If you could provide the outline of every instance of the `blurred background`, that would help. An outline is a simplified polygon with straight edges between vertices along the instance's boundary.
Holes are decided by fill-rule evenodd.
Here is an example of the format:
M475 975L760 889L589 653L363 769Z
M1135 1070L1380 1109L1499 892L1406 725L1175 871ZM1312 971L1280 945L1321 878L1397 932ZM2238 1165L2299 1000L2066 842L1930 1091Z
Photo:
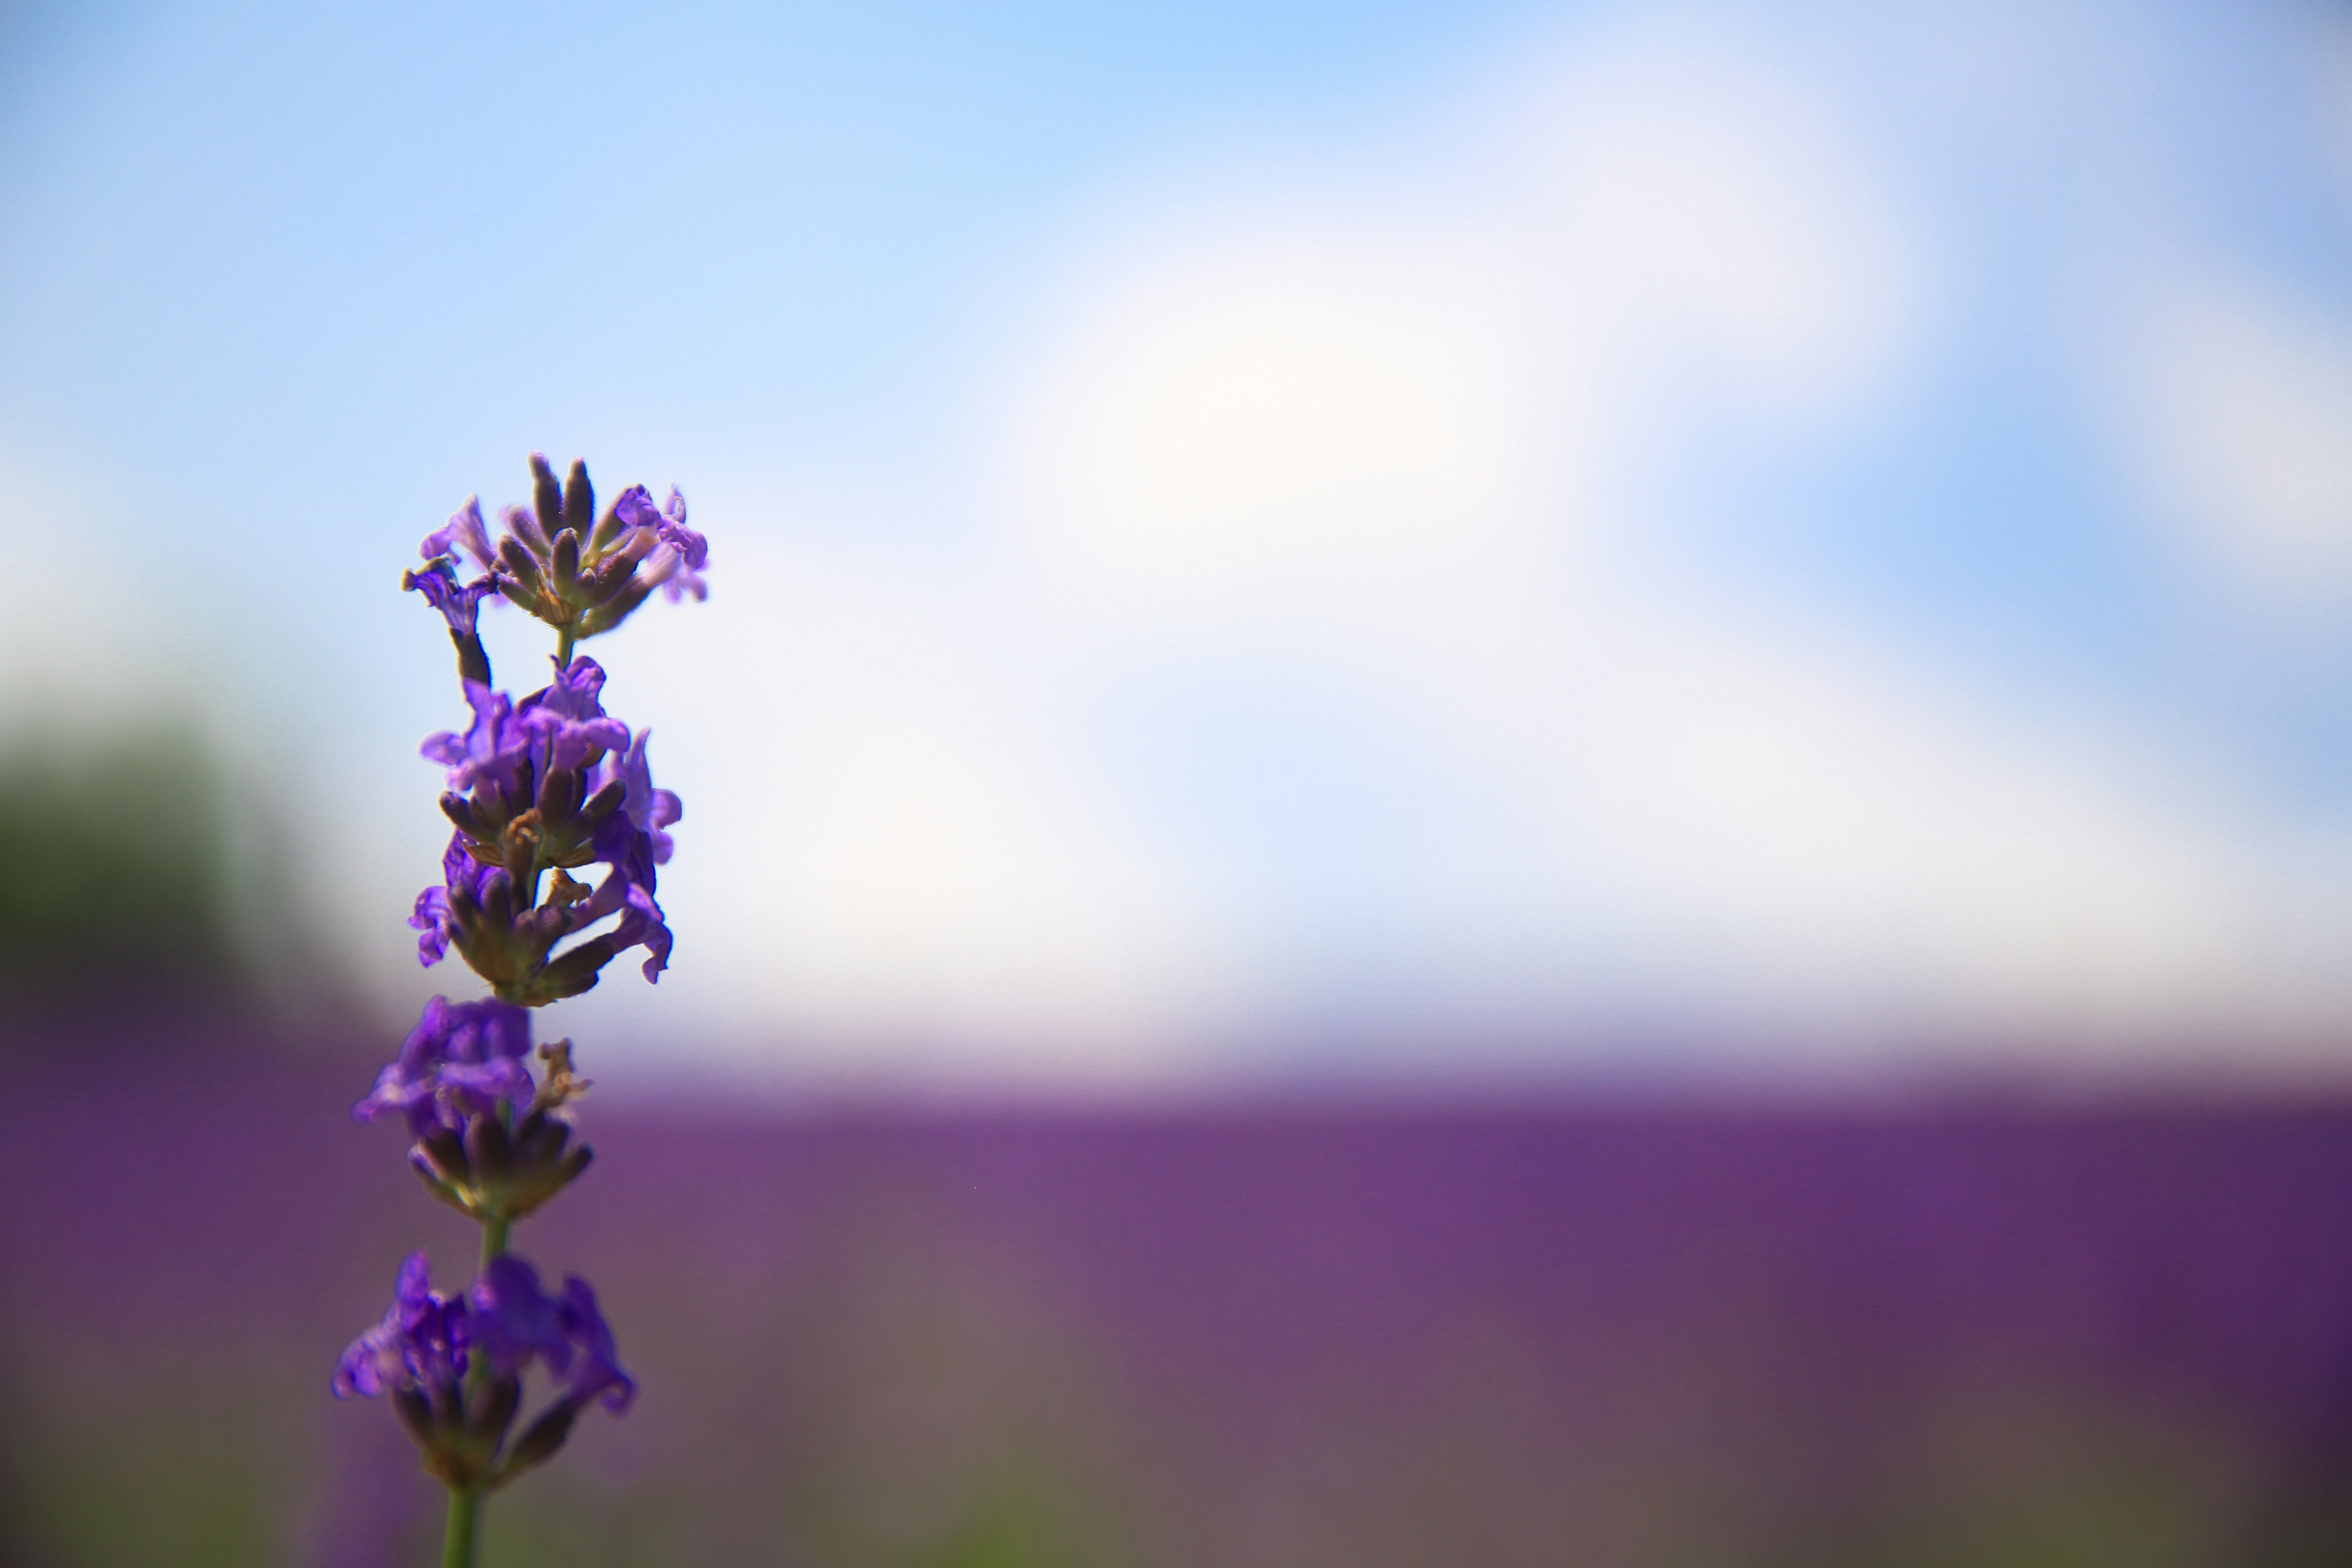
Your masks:
M440 623L397 579L451 510L526 500L528 451L687 496L713 548L709 604L654 606L589 649L687 812L661 889L679 945L658 988L625 965L544 1024L578 1042L599 1166L518 1244L599 1284L644 1396L489 1510L492 1563L890 1564L2299 1565L2352 1558L2352 13L2320 4L1610 4L371 6L0 2L0 507L22 574L0 630L0 1563L55 1565L427 1562L439 1508L387 1410L331 1403L326 1373L418 1245L460 1279L469 1230L415 1189L395 1131L344 1119L429 994L477 992L461 969L419 970L404 918L447 836L418 740L465 720ZM501 608L485 627L504 683L528 689L546 638Z

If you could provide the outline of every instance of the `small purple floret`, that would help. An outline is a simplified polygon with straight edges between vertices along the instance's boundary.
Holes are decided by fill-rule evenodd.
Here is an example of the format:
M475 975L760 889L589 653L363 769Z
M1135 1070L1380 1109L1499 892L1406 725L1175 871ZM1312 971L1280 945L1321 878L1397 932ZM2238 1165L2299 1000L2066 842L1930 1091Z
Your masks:
M467 1115L491 1110L498 1100L527 1105L536 1089L524 1061L531 1048L531 1025L527 1009L492 998L454 1004L438 995L427 1002L419 1022L404 1040L396 1059L382 1070L369 1095L353 1107L353 1120L370 1122L394 1111L406 1116L413 1135L421 1139L439 1128L461 1129Z
M418 554L428 562L455 561L456 549L461 546L485 573L494 572L497 563L484 522L478 496L470 496L463 508L452 515L444 528L427 535L420 546Z
M420 592L434 607L442 613L451 629L469 637L477 635L478 605L484 598L496 596L495 578L486 574L470 583L461 584L448 561L434 561L425 570L404 572L402 582L404 590Z
M687 526L687 502L674 486L664 507L656 510L648 489L638 484L623 492L614 502L614 515L630 531L617 552L637 563L635 580L648 586L659 585L667 600L675 603L689 593L698 602L707 599L707 584L700 574L708 565L708 539Z
M470 1289L470 1304L477 1331L495 1377L517 1373L536 1355L557 1376L569 1370L573 1351L560 1305L541 1290L535 1269L518 1257L504 1255L491 1260Z
M600 823L593 842L593 854L612 868L588 899L574 908L573 930L582 929L614 912L622 916L613 933L616 949L644 944L649 954L641 970L648 983L656 983L658 974L667 968L673 940L655 895L657 887L656 849L653 833L638 826L625 809Z
M406 924L418 931L418 956L421 966L429 968L444 960L457 932L445 887L435 886L423 889L417 896Z
M688 508L682 494L673 486L656 529L662 546L649 563L648 571L656 571L667 600L676 603L689 592L698 603L707 599L707 585L701 574L709 561L707 538L687 527ZM668 552L675 561L675 565L662 567L662 552Z
M581 1363L563 1396L564 1402L576 1408L600 1394L604 1406L615 1415L625 1413L635 1396L635 1381L619 1365L614 1338L588 1283L575 1274L566 1278L561 1310L564 1331L581 1352Z
M418 894L406 924L419 931L418 954L421 966L430 967L443 960L458 931L451 910L450 891L462 889L478 902L488 879L499 868L484 865L468 852L463 834L453 834L444 854L444 884L425 889Z
M341 1353L331 1384L336 1397L373 1396L404 1387L415 1387L428 1393L456 1391L467 1367L467 1347L473 1336L471 1320L461 1299L430 1290L426 1254L420 1249L405 1258L397 1277L394 1301L378 1325L363 1332Z
M604 670L592 659L578 656L567 666L559 667L551 685L524 698L514 709L517 719L541 745L534 759L541 771L583 766L609 751L629 744L628 726L604 714L599 697L606 679Z
M636 826L649 835L652 841L654 864L667 864L674 846L665 829L682 818L682 804L676 793L652 786L646 752L651 732L650 728L638 731L609 758L592 783L592 791L619 781L625 790L623 809Z
M516 795L524 790L533 736L529 725L517 721L511 700L505 694L475 681L463 681L466 698L474 713L474 721L463 736L446 731L428 737L419 749L421 755L447 768L450 788L466 792L484 784L495 784Z
M614 1338L588 1283L577 1275L567 1276L561 1295L548 1295L530 1264L510 1254L491 1259L467 1292L446 1294L431 1290L426 1256L422 1250L410 1254L399 1270L394 1300L382 1321L354 1340L339 1359L331 1384L336 1397L372 1396L408 1387L430 1396L454 1394L462 1384L476 1348L488 1358L491 1376L520 1375L535 1360L556 1380L570 1376L556 1401L575 1410L597 1397L614 1414L625 1413L634 1398L635 1382L618 1363Z

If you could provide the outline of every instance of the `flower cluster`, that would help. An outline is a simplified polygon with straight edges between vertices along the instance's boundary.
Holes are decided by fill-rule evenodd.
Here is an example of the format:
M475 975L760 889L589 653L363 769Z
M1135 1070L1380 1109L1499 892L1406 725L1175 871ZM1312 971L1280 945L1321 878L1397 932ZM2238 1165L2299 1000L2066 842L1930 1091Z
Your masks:
M656 868L669 858L668 828L683 813L677 795L652 785L646 751L650 731L633 731L601 708L604 671L593 660L578 657L557 668L552 683L516 702L481 681L463 681L474 722L465 733L441 732L425 742L422 754L447 769L448 788L439 805L456 828L443 859L443 883L420 893L410 918L424 964L437 963L452 945L504 999L533 1006L584 992L618 952L642 944L648 952L642 971L650 983L667 965L672 938L656 898ZM620 917L613 928L551 957L556 944L612 915ZM607 868L593 889L570 873L593 864Z
M658 510L643 485L626 488L597 520L593 491L583 464L576 461L561 482L541 454L530 458L534 484L534 505L504 509L501 537L493 544L477 496L422 542L425 568L405 574L403 586L421 592L446 619L466 679L489 684L476 630L478 604L494 594L516 604L558 630L562 658L572 643L615 628L658 587L672 603L689 594L698 601L706 597L707 540L687 526L687 503L675 488ZM471 560L480 575L461 582L461 559Z
M491 1258L468 1291L446 1295L431 1289L426 1256L420 1249L403 1261L392 1304L379 1324L360 1335L340 1357L331 1384L337 1396L388 1394L433 1472L454 1489L494 1489L553 1456L566 1440L577 1414L594 1399L616 1414L625 1411L635 1394L635 1382L618 1363L614 1340L587 1282L569 1275L559 1295L547 1294L531 1265L511 1255ZM535 1363L559 1384L553 1396L509 1448L505 1444L523 1401L522 1374Z
M408 1163L430 1193L482 1223L483 1268L466 1291L434 1292L421 1251L403 1264L390 1311L347 1349L332 1378L336 1396L390 1394L428 1466L453 1491L448 1563L470 1563L478 1498L552 1456L592 1400L618 1415L635 1394L591 1289L575 1275L550 1295L530 1266L505 1250L509 1227L566 1189L588 1167L593 1151L573 1138L572 1106L589 1085L574 1071L568 1040L533 1047L531 1009L584 992L620 952L641 947L648 983L667 968L673 941L656 888L681 809L677 795L652 784L646 730L633 730L603 709L604 668L572 651L576 641L614 629L659 588L669 600L706 597L707 542L687 527L685 501L674 489L660 510L642 486L624 490L599 521L584 466L575 462L564 482L534 453L534 506L507 509L494 546L475 499L422 542L423 566L402 579L443 616L455 647L469 726L428 737L421 752L446 772L439 807L453 826L437 883L418 895L409 919L428 967L456 951L493 993L472 1002L436 996L352 1115L359 1121L400 1119L411 1141ZM551 681L518 700L496 689L478 632L479 607L488 598L516 603L557 631ZM556 1384L551 1399L511 1443L526 1372L535 1366Z
M535 1210L581 1174L593 1156L590 1146L573 1142L566 1109L588 1086L572 1072L568 1040L541 1047L537 1053L549 1068L545 1083L535 1085L526 1063L531 1048L530 1014L519 1005L494 999L456 1005L436 996L370 1093L352 1109L354 1121L370 1121L395 1113L404 1116L414 1139L409 1163L435 1196L476 1217L519 1218Z

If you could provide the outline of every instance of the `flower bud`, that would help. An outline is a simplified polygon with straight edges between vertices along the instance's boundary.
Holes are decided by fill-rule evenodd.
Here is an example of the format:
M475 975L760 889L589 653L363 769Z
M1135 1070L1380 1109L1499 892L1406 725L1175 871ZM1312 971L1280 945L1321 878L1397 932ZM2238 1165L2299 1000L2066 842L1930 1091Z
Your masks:
M591 823L602 822L625 803L627 792L625 784L620 780L614 780L602 787L586 802L582 810L583 816Z
M522 1389L519 1377L509 1375L488 1381L478 1394L469 1434L475 1442L486 1450L494 1452L511 1425L520 1403Z
M509 534L499 542L499 562L512 579L512 584L500 584L509 597L528 609L532 608L541 590L541 575L538 565L531 553L520 540ZM511 590L518 586L522 592L520 596Z
M632 576L612 597L582 615L580 635L583 638L596 635L618 625L641 605L657 584Z
M580 535L567 527L556 535L552 542L549 574L550 584L554 595L568 603L576 603L579 594Z
M504 1185L512 1174L512 1152L506 1128L495 1113L478 1113L467 1120L465 1140L466 1153L478 1185L487 1187Z
M562 526L572 531L577 539L587 538L594 519L594 496L583 460L575 458L571 464L562 492Z
M541 781L535 805L543 824L549 826L568 826L578 814L585 788L585 781L580 770L573 768L549 769Z
M479 900L482 921L493 931L502 934L511 929L516 915L515 884L511 874L503 869L493 870L485 879L480 889Z
M540 537L527 541L542 552L551 536L563 526L564 499L562 487L543 454L531 453L529 460L533 478L533 496L535 517Z
M446 792L439 798L440 808L456 827L470 840L478 842L498 837L497 830L488 826L477 814L473 804L464 796L452 792Z
M409 1166L434 1198L471 1216L475 1212L468 1200L464 1186L447 1180L420 1146L412 1146L409 1156Z
M581 994L595 986L601 970L618 952L609 932L593 937L547 963L531 983L535 994L546 1001L559 1000Z
M493 1488L503 1485L552 1458L564 1446L576 1418L576 1411L567 1404L559 1403L544 1413L513 1446L488 1482Z
M404 1426L420 1447L430 1449L437 1440L432 1409L425 1397L415 1388L404 1387L394 1390L393 1396L394 1408Z

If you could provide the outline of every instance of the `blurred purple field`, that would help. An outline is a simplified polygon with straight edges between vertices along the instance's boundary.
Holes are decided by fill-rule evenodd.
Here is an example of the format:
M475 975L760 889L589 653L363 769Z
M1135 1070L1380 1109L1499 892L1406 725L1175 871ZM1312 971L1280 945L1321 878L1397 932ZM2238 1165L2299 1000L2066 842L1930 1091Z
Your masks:
M488 1561L502 1564L2294 1564L2352 1559L2352 1109L1861 1110L1284 1107L1118 1114L640 1108L598 1095L583 1119L601 1158L577 1190L517 1233L526 1256L596 1280L644 1393L625 1421L584 1421L567 1461L500 1495L489 1513ZM327 1374L340 1346L381 1313L402 1252L424 1244L446 1279L468 1264L471 1229L415 1188L393 1131L343 1121L365 1072L241 1058L96 1055L5 1067L17 1129L5 1144L3 1557L18 1564L428 1562L438 1501L383 1407L330 1401Z

